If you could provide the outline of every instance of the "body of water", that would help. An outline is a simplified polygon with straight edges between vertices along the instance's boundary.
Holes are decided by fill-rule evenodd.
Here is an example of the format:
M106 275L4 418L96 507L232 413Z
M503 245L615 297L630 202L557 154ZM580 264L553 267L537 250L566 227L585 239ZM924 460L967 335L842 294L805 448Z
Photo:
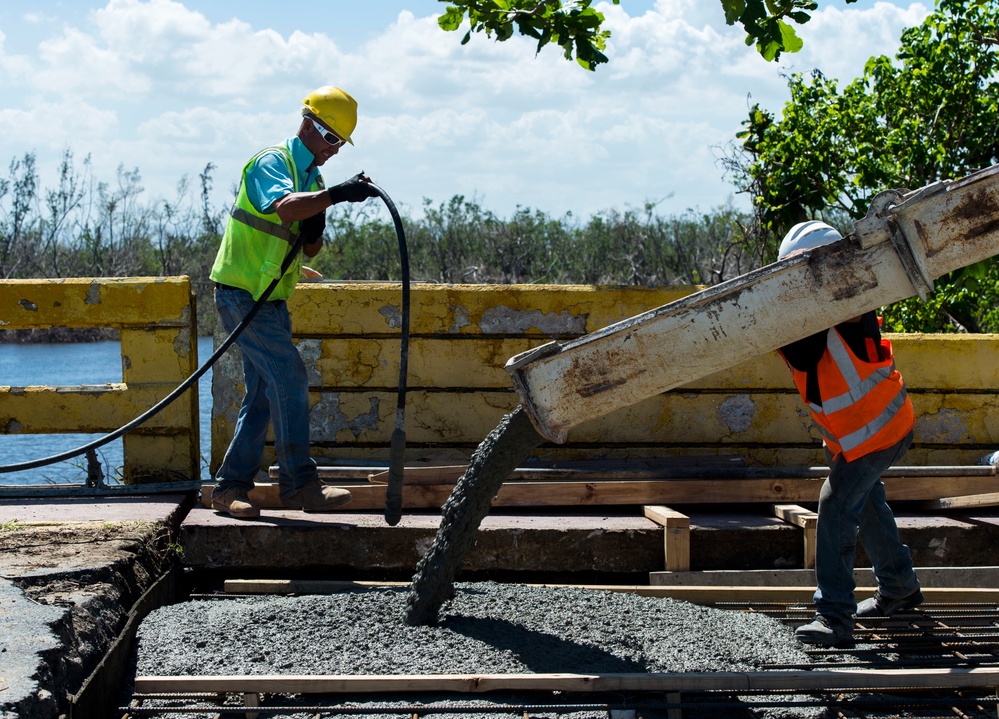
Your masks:
M28 344L0 344L0 384L10 386L104 384L122 382L120 342L97 342L93 343ZM107 434L58 434L52 435L0 434L0 465L8 465L51 456L79 447ZM78 483L86 480L86 460L83 456L28 471L0 473L0 485L59 483ZM208 459L210 455L211 383L212 373L210 369L199 381L201 474L204 480L210 479L208 472ZM106 477L115 477L122 464L122 440L118 439L96 450ZM198 341L199 364L208 359L213 352L212 337L200 337Z

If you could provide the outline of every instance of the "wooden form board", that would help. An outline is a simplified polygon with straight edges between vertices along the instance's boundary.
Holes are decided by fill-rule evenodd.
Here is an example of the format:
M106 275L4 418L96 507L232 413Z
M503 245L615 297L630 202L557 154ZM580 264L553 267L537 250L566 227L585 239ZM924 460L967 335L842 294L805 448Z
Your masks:
M976 494L961 496L953 496L924 501L919 504L919 508L928 511L985 508L999 506L999 492L989 492L991 493Z
M665 555L664 566L667 571L688 571L690 567L690 517L678 511L665 506L658 505L654 506L645 506L643 510L644 516L664 527L664 551Z
M861 690L900 688L963 688L999 686L999 668L979 668L782 670L747 672L726 672L583 674L366 675L286 675L216 676L141 676L135 678L135 693L279 693L430 692L484 693L494 691L614 692L627 691L766 691L789 690L808 691Z
M649 573L649 584L657 586L695 586L702 587L713 586L721 588L732 586L751 587L801 587L814 588L816 581L813 569L776 569L734 570L699 570L683 572L658 571ZM960 588L967 589L992 589L999 586L999 566L949 566L945 567L919 566L914 568L923 591L930 589ZM868 566L855 568L853 574L856 586L862 587L872 583L872 568Z
M735 603L800 603L809 604L813 601L814 581L800 586L716 584L694 585L562 585L549 583L543 586L571 586L585 589L633 594L644 597L671 598L698 604ZM386 587L408 587L410 582L391 582L283 579L258 579L242 580L225 580L224 588L227 593L246 594L330 594L339 592ZM922 590L927 603L942 603L999 604L999 588L925 587ZM855 591L857 598L862 599L874 595L876 586L858 586Z
M803 529L804 555L804 569L814 569L815 565L817 513L797 505L785 504L778 504L773 506L774 515Z
M623 505L660 505L757 503L776 504L817 502L823 479L819 478L808 479L690 480L511 482L504 483L491 504L495 507L590 506ZM889 501L912 501L999 491L999 478L994 476L889 478L884 481ZM454 485L403 485L403 509L436 509L441 507L452 491ZM386 485L358 484L339 484L352 493L352 501L343 508L350 511L381 511L385 507ZM249 496L263 508L280 508L277 484L256 484ZM203 503L209 504L211 485L205 484L202 493Z

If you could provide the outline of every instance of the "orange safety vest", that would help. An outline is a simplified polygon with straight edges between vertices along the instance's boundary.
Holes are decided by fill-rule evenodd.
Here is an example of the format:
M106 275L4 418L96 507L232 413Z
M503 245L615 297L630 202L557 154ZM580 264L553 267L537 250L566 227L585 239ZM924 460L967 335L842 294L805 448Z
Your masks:
M816 367L821 405L809 402L806 393L807 373L791 367L793 379L802 398L808 406L827 447L834 457L842 453L849 462L866 455L892 446L903 439L914 426L915 414L901 375L894 366L891 342L882 339L878 347L872 338L868 340L869 352L876 361L865 361L856 356L834 327L828 331L826 349Z

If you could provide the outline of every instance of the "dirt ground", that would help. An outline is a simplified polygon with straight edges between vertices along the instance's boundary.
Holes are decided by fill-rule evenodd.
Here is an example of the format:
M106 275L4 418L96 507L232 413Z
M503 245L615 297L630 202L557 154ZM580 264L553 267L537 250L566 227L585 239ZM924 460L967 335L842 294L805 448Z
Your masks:
M13 521L0 525L0 575L11 579L59 571L106 566L136 553L149 544L167 536L168 530L156 522L81 522L65 524L23 524Z

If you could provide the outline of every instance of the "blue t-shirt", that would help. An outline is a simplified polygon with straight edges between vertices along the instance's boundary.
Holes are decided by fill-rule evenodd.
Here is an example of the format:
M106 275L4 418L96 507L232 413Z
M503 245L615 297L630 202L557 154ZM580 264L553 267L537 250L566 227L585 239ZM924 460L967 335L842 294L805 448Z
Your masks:
M259 212L266 214L272 211L273 203L295 190L295 183L290 175L284 156L276 150L268 150L259 155L246 174L246 190L248 199ZM285 145L290 151L297 167L300 168L298 180L298 190L302 191L310 185L319 173L319 169L314 164L315 156L297 136L286 140Z

